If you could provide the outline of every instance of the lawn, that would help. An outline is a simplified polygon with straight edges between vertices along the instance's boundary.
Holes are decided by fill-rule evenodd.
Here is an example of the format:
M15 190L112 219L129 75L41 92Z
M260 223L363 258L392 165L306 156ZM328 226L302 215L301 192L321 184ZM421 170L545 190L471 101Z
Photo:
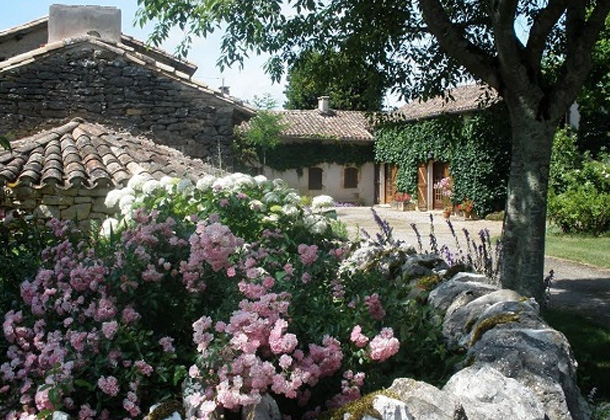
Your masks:
M556 257L604 268L610 269L610 237L591 237L572 235L566 235L553 233L549 233L546 238L545 254L549 256Z
M608 349L610 349L610 331L592 324L587 320L570 312L555 310L546 310L543 314L544 318L552 327L564 333L569 341L579 365L578 370L579 385L584 395L590 394L595 387L593 399L599 401L610 401L610 362Z

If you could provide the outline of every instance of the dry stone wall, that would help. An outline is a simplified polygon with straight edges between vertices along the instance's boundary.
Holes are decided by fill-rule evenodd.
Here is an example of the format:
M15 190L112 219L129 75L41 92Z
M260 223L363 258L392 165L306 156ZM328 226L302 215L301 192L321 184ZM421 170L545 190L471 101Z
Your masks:
M231 144L234 124L239 122L245 116L237 114L235 103L224 100L214 91L204 92L201 87L178 75L170 68L140 55L129 55L121 48L93 40L76 39L48 46L43 53L38 52L31 59L17 63L9 68L5 62L0 70L0 134L10 132L13 137L19 138L44 128L52 127L76 117L127 129L134 135L143 134L155 141L175 148L190 156L218 165L220 159L224 168L231 159Z

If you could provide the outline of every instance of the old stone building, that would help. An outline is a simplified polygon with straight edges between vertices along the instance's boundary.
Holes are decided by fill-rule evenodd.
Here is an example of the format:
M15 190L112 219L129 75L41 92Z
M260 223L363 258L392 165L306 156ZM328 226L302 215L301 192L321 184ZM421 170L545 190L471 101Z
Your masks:
M191 77L197 68L123 34L120 27L120 10L109 7L52 5L48 17L0 33L0 134L10 133L13 138L19 138L45 128L56 126L76 117L129 130L132 135L145 135L155 142L171 146L190 156L226 166L231 164L231 144L234 125L254 116L254 111L236 99L194 81Z
M121 33L119 9L109 7L52 5L49 16L0 33L0 134L11 139L12 151L0 151L0 188L3 208L24 208L42 217L58 216L64 218L104 218L103 198L110 189L124 186L134 174L147 174L157 179L165 175L195 178L214 170L231 168L233 127L253 116L256 111L226 94L192 80L196 67Z

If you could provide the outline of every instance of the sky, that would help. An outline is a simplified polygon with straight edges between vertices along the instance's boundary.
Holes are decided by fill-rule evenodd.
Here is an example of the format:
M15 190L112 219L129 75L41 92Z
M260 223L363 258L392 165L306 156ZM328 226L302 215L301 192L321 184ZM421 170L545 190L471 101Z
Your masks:
M224 85L230 87L230 94L237 98L251 102L255 95L260 96L269 93L276 102L280 108L286 100L284 93L285 88L284 84L272 83L269 77L264 73L263 66L266 60L266 56L256 56L246 60L242 71L238 68L226 69L222 74L215 64L220 54L220 33L215 33L206 39L197 39L194 43L187 59L199 67L193 78L213 88L221 87L224 77ZM114 6L121 9L122 19L122 32L142 41L146 40L151 31L150 27L141 28L134 23L137 6L137 0L0 0L0 31L23 24L48 15L50 4ZM180 30L175 30L167 41L159 47L173 54L182 37Z

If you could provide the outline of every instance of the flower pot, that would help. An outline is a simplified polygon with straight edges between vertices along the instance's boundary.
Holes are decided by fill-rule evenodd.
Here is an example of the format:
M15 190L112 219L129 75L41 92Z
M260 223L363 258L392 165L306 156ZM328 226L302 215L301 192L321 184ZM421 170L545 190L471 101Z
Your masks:
M471 219L472 217L472 211L465 211L464 214L464 218L467 219Z
M451 215L451 211L449 210L444 210L443 212L443 216L445 219L449 219Z

